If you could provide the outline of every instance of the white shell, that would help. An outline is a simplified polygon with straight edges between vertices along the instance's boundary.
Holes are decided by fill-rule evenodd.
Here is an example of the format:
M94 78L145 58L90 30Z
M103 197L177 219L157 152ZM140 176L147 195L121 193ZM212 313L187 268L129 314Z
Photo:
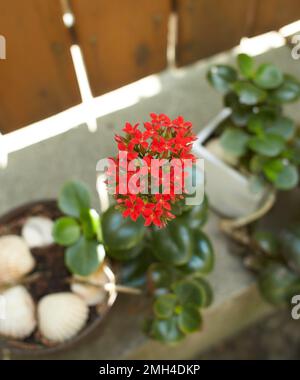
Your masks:
M35 309L35 305L31 296L24 286L16 286L7 290L0 294L1 307L0 324L0 333L1 335L17 339L23 339L31 335L36 326Z
M94 306L103 303L107 298L107 292L104 287L102 288L98 286L92 286L94 285L103 285L111 281L110 280L105 269L106 267L105 265L101 265L97 271L89 276L85 277L79 276L75 276L75 280L77 279L81 281L86 281L91 284L86 284L78 282L72 283L71 288L72 292L78 295L90 306Z
M78 296L70 292L64 292L62 293L56 293L45 296L40 301L38 305L38 320L39 330L44 338L53 342L63 342L70 339L79 333L79 332L85 325L88 317L89 309L85 302Z
M233 155L229 154L228 152L224 150L220 143L220 139L218 138L213 138L206 144L206 148L209 152L213 154L222 161L228 164L228 165L235 166L238 164L238 158Z
M27 243L30 248L46 246L55 243L52 235L53 223L51 219L44 217L31 217L26 220L23 226L22 231L22 236Z
M9 283L13 282L17 280L23 276L28 273L33 269L35 265L35 261L27 245L24 240L20 237L16 235L8 235L0 238L0 284Z

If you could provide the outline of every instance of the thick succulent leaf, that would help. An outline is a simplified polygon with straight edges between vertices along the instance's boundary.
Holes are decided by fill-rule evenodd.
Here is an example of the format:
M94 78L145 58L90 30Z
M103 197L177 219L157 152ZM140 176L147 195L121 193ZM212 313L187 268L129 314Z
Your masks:
M146 229L143 224L141 217L135 222L128 218L124 218L121 213L112 206L102 215L102 221L101 219L102 229L103 241L106 247L111 251L120 251L127 250L131 249L137 245L141 242L144 236Z
M249 79L253 77L255 71L254 68L254 62L253 58L246 54L242 54L244 53L238 55L237 60L239 69L243 76Z
M194 247L192 256L188 262L180 268L182 270L187 273L192 273L196 272L199 273L206 274L212 271L214 264L214 253L212 245L209 239L206 234L199 230L195 230L193 234Z
M108 256L114 259L121 261L128 261L134 259L135 259L140 255L143 250L144 246L142 241L132 248L125 250L127 249L121 250L113 250L108 248L106 251Z
M173 314L175 307L177 303L177 299L176 295L172 294L164 294L157 297L154 303L154 312L157 318L164 319L170 318Z
M65 256L66 265L71 272L83 276L87 276L96 271L99 266L103 261L105 256L103 246L98 244L97 240L87 240L82 236L75 244L67 248Z
M262 102L266 99L267 95L267 93L263 90L248 82L240 81L236 81L232 86L232 88L236 93L239 97L240 104L241 103L247 105L254 105L258 104Z
M199 330L201 326L202 320L200 312L197 307L196 307L192 305L185 305L182 309L181 313L178 316L178 325L180 330L185 334L193 333L194 332Z
M293 102L299 99L300 95L300 82L295 78L289 75L285 75L284 80L280 87L271 92L270 97L270 98L273 102L280 103L286 103Z
M207 74L208 81L210 82L213 87L219 91L225 92L228 91L232 82L236 81L237 77L237 73L235 69L230 66L224 65L215 65L210 68Z
M259 136L251 138L248 143L248 147L253 151L259 154L269 157L274 157L278 155L283 151L285 147L285 143L283 138L279 136L271 134L267 134L263 136Z
M255 84L260 87L264 89L273 89L279 87L283 82L284 76L283 78L283 73L275 66L271 64L265 63L259 66L255 74L254 79Z
M178 318L177 316L173 316L168 319L155 319L152 323L150 330L150 336L155 339L162 342L169 343L175 343L183 339L185 335L182 333L178 327Z
M90 200L89 191L83 183L77 181L73 181L65 184L62 189L58 200L58 204L61 211L66 214L74 217L79 218L82 210L90 208Z
M64 246L69 246L73 244L79 239L80 235L80 227L75 219L74 219L70 217L61 217L55 221L53 228L53 237L56 243L57 243Z
M295 270L300 273L300 225L297 224L289 228L284 229L280 235L280 243L283 256L285 257L287 261L289 266Z
M182 280L173 284L172 288L173 288L174 292L177 296L180 304L182 305L191 304L199 307L203 305L203 300L205 296L203 288L199 287L197 283L196 283L192 280Z
M274 182L276 188L280 190L286 190L284 191L290 190L294 188L298 185L299 181L299 173L298 169L295 165L287 164L285 165L284 165L282 170L278 175L275 181Z
M272 263L267 266L261 273L259 277L258 285L261 292L264 298L269 302L273 304L278 305L282 304L289 303L292 296L300 291L300 281L298 276L282 264L278 263Z
M247 150L247 146L250 136L245 132L239 129L229 128L222 134L220 141L221 144L223 148L231 154L235 156L239 157L245 154Z
M265 252L268 256L273 257L277 257L279 253L279 245L277 240L275 234L269 231L255 231L255 232L252 237L259 248L261 250Z

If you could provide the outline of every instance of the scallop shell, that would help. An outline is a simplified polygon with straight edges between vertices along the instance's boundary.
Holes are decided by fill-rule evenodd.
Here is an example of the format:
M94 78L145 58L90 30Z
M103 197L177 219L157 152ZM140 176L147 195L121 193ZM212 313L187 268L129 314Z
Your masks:
M53 224L54 224L52 220L48 218L44 217L31 217L26 220L23 226L22 231L22 236L27 243L30 248L46 246L55 243L52 235Z
M35 310L35 305L31 296L24 286L15 286L0 294L1 308L2 308L0 318L0 333L1 335L17 339L23 339L31 335L36 327Z
M61 293L56 293L45 296L40 301L38 305L38 320L39 330L43 337L52 342L59 343L70 339L76 335L85 325L87 321L89 312L88 306L86 304L80 297L70 292L63 292Z
M211 139L206 145L206 148L209 152L213 154L222 161L228 164L229 165L236 166L238 162L238 158L224 150L220 143L220 139L218 138L213 138L215 139Z
M108 266L104 264L105 265L101 265L97 271L89 276L85 277L79 276L75 276L75 281L71 286L72 292L78 295L90 306L94 306L103 303L107 298L107 291L104 287L102 288L98 285L104 285L115 280L111 278L111 272ZM79 281L85 281L91 284L84 284ZM77 278L78 282L76 282Z
M0 284L9 283L13 282L17 280L23 276L28 273L33 269L35 265L35 261L27 245L24 240L20 237L16 235L8 235L0 238Z

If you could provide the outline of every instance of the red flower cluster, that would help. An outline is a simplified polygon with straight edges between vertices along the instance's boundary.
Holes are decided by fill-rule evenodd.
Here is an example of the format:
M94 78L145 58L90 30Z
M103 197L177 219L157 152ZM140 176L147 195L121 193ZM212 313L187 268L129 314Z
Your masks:
M115 197L124 217L131 217L135 222L140 215L145 219L145 226L153 224L160 227L165 226L167 222L175 217L171 211L173 205L185 196L177 190L184 188L184 180L187 174L184 170L187 160L194 163L195 157L191 152L192 145L196 138L192 131L192 123L185 121L181 115L173 120L163 114L158 115L151 113L151 121L144 123L144 130L139 130L139 124L131 125L128 121L123 129L124 136L116 135L115 139L118 145L119 154L117 158L112 158L112 163L107 172L108 186L115 186ZM166 172L161 165L162 162L173 163ZM152 186L156 186L158 190L153 193ZM152 168L157 168L154 176Z

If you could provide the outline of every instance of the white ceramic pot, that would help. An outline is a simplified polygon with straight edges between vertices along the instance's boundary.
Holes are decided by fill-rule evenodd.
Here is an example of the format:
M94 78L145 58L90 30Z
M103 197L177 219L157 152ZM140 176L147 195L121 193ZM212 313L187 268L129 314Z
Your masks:
M205 191L209 199L212 208L224 216L231 218L245 216L258 209L259 206L266 194L266 188L254 193L250 188L250 183L249 178L239 172L219 159L205 148L204 144L220 124L223 121L230 115L231 110L225 107L198 135L198 140L194 143L193 152L199 157L205 159Z

